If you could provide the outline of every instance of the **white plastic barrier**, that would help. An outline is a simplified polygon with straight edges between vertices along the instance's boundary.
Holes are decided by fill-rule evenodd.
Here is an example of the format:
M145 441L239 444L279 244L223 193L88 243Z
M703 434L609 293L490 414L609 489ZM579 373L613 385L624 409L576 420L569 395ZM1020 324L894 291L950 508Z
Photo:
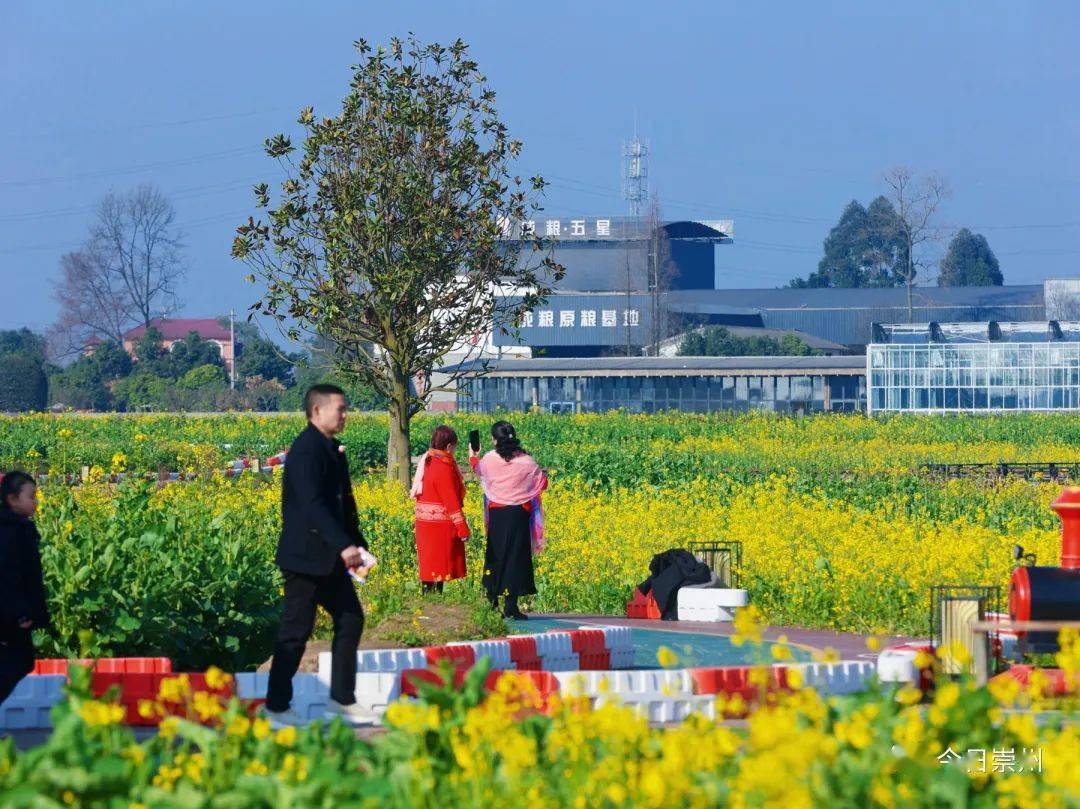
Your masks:
M12 693L0 706L0 728L6 730L43 729L52 727L50 712L53 706L63 698L62 691L67 679L65 675L29 675L20 681Z
M488 640L484 641L452 642L446 645L451 646L467 646L473 648L476 662L485 657L490 659L491 669L502 670L509 670L515 668L511 658L510 643L504 640Z
M385 711L387 707L401 696L401 674L396 672L358 672L356 676L356 686L355 697L358 705L379 714Z
M868 685L870 678L876 674L876 665L869 661L841 661L836 663L818 663L796 664L788 666L789 670L799 670L802 676L802 684L807 687L811 687L823 694L838 695L854 693L865 689Z
M293 699L290 707L302 717L310 721L325 719L330 698L328 685L315 674L302 672L295 675L292 682L293 688ZM237 696L241 699L265 699L269 672L236 673L235 678Z
M683 721L692 714L698 714L714 720L716 716L716 698L711 695L703 695L671 697L648 695L604 695L596 698L595 703L597 707L607 704L616 704L632 709L638 715L653 723L671 723Z
M622 627L602 626L598 627L604 633L606 646L610 653L610 664L612 669L623 669L632 668L635 664L635 651L632 640L631 627Z
M560 685L560 693L569 696L623 696L648 697L657 699L693 695L695 683L687 670L596 671L558 672L553 674Z
M573 653L572 638L568 632L547 632L529 636L535 639L538 655L542 658L568 656Z
M538 658L540 657L543 670L555 672L560 671L575 671L579 669L580 661L578 654L573 651L571 636L565 632L550 632L532 635L536 642Z
M878 655L876 668L878 679L883 683L907 683L915 686L920 681L920 673L915 661L919 652L931 648L931 642L928 640L902 644L884 649Z
M618 648L633 647L632 634L632 629L629 627L617 626L588 626L584 628L597 628L601 630L604 635L607 648L613 650Z
M422 649L394 649L390 650L361 650L356 653L356 671L361 672L398 672L410 669L423 669L428 667L426 656ZM318 668L320 674L329 677L332 656L330 652L319 653Z
M715 622L732 621L737 608L748 605L747 591L740 589L710 588L683 588L679 589L677 595L678 620L683 621Z

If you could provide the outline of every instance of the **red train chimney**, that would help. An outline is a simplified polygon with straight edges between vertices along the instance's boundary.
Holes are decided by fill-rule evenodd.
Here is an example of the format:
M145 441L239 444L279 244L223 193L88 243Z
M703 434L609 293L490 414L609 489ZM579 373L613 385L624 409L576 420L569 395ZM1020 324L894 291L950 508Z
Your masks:
M1058 515L1062 523L1061 548L1061 556L1060 567L1066 569L1080 569L1080 487L1066 487L1050 506Z

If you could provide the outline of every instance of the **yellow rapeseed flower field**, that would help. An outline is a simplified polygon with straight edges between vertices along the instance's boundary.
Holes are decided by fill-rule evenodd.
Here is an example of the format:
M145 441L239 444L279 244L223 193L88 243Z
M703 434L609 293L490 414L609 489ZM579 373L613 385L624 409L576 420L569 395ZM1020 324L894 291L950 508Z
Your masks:
M539 593L528 606L537 610L619 614L633 587L645 577L652 554L700 540L735 540L743 543L742 583L770 623L923 633L927 629L927 589L935 584L1007 585L1012 545L1019 543L1045 563L1057 562L1059 524L1047 506L1061 488L1057 483L1016 480L940 480L919 470L924 463L1052 461L1080 462L1074 417L1025 415L977 418L776 417L763 414L662 414L649 416L618 414L566 416L514 415L522 442L552 474L545 502L548 547L535 561ZM270 566L279 523L280 475L228 479L223 473L226 460L246 455L268 456L286 446L301 425L299 418L145 416L92 419L35 415L1 419L0 462L25 465L30 457L42 472L69 471L91 463L91 482L71 490L45 485L41 518L47 566L55 564L58 586L78 595L63 564L98 564L97 544L104 535L121 548L125 537L177 535L177 542L244 542L246 562ZM343 437L353 473L362 527L381 563L364 593L374 619L401 606L401 593L417 590L411 504L405 492L371 469L385 451L385 418L353 417ZM162 467L202 473L194 483L166 486L138 499L100 478L106 470L151 471ZM447 589L478 588L483 555L480 491L469 473L466 510L475 538L468 544L469 578ZM459 432L488 425L480 415L457 414L447 417ZM414 448L418 453L436 419L426 416L414 424ZM231 544L222 558L235 558Z

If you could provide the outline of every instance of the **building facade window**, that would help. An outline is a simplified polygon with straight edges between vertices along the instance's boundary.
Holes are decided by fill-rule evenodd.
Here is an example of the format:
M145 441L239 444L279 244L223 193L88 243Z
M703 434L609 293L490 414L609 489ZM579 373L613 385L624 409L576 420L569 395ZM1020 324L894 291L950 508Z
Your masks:
M986 343L933 345L873 344L869 351L869 404L872 411L944 412L1073 409L1080 398L1080 342L999 345Z
M467 412L492 412L537 409L553 413L598 412L621 409L631 412L650 413L670 410L705 413L724 410L745 411L756 409L782 413L853 412L865 409L866 385L863 375L762 375L674 375L622 376L616 375L578 376L487 376L465 380L458 392L458 409Z

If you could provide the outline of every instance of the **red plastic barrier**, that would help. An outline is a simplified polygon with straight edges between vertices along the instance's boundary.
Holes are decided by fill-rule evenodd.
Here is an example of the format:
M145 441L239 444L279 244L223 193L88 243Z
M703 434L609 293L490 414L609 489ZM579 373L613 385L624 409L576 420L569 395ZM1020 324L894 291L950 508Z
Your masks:
M510 650L510 656L518 671L540 671L542 667L542 662L538 654L535 638L528 636L513 636L503 639L509 642Z
M611 666L610 657L610 651L605 650L600 652L583 652L579 653L579 668L582 670L610 670Z
M1080 684L1074 681L1072 689L1065 671L1058 668L1039 669L1047 680L1046 689L1049 693L1044 696L1063 696L1080 688ZM1031 675L1038 667L1027 665L1014 665L1004 672L993 677L991 682L1008 678L1016 680L1022 687L1027 688L1030 683Z
M647 596L641 593L640 589L635 588L633 596L626 606L626 614L629 618L658 620L662 617L660 611L651 593Z
M750 674L754 667L748 666L691 668L688 670L695 684L694 694L716 694L723 693L731 696L738 694L748 700L759 695L759 687L751 682ZM787 667L773 666L767 668L768 678L765 685L766 691L788 690Z
M449 660L456 664L462 663L470 667L475 663L475 651L472 647L466 645L448 646L425 647L424 652L429 666L436 666L442 660Z
M602 630L596 629L580 629L569 631L573 651L579 655L579 669L584 670L610 670L610 651L606 649L606 639Z
M603 652L606 648L606 640L603 631L599 629L578 629L568 631L571 637L572 647L573 651L580 653L585 652Z
M443 686L447 684L441 671L430 669L408 669L401 672L401 695L413 697L418 695L418 686L423 683L439 686ZM465 676L471 667L471 664L455 662L452 676L453 686L458 689L463 685Z
M163 681L181 676L181 674L144 672L107 672L98 670L93 673L91 681L91 690L95 697L103 697L110 688L115 687L119 688L119 704L125 708L125 724L145 726L157 726L163 717L158 716L142 717L139 712L139 704L143 701L156 701ZM200 691L209 692L225 700L229 699L236 693L232 683L220 689L212 689L207 685L205 673L186 673L191 694ZM164 703L168 715L184 715L185 709L183 705Z
M167 674L172 673L172 664L169 658L160 657L158 658L120 658L84 659L72 661L65 659L40 659L35 662L33 674L67 674L70 661L83 666L91 666L95 673L144 673Z

